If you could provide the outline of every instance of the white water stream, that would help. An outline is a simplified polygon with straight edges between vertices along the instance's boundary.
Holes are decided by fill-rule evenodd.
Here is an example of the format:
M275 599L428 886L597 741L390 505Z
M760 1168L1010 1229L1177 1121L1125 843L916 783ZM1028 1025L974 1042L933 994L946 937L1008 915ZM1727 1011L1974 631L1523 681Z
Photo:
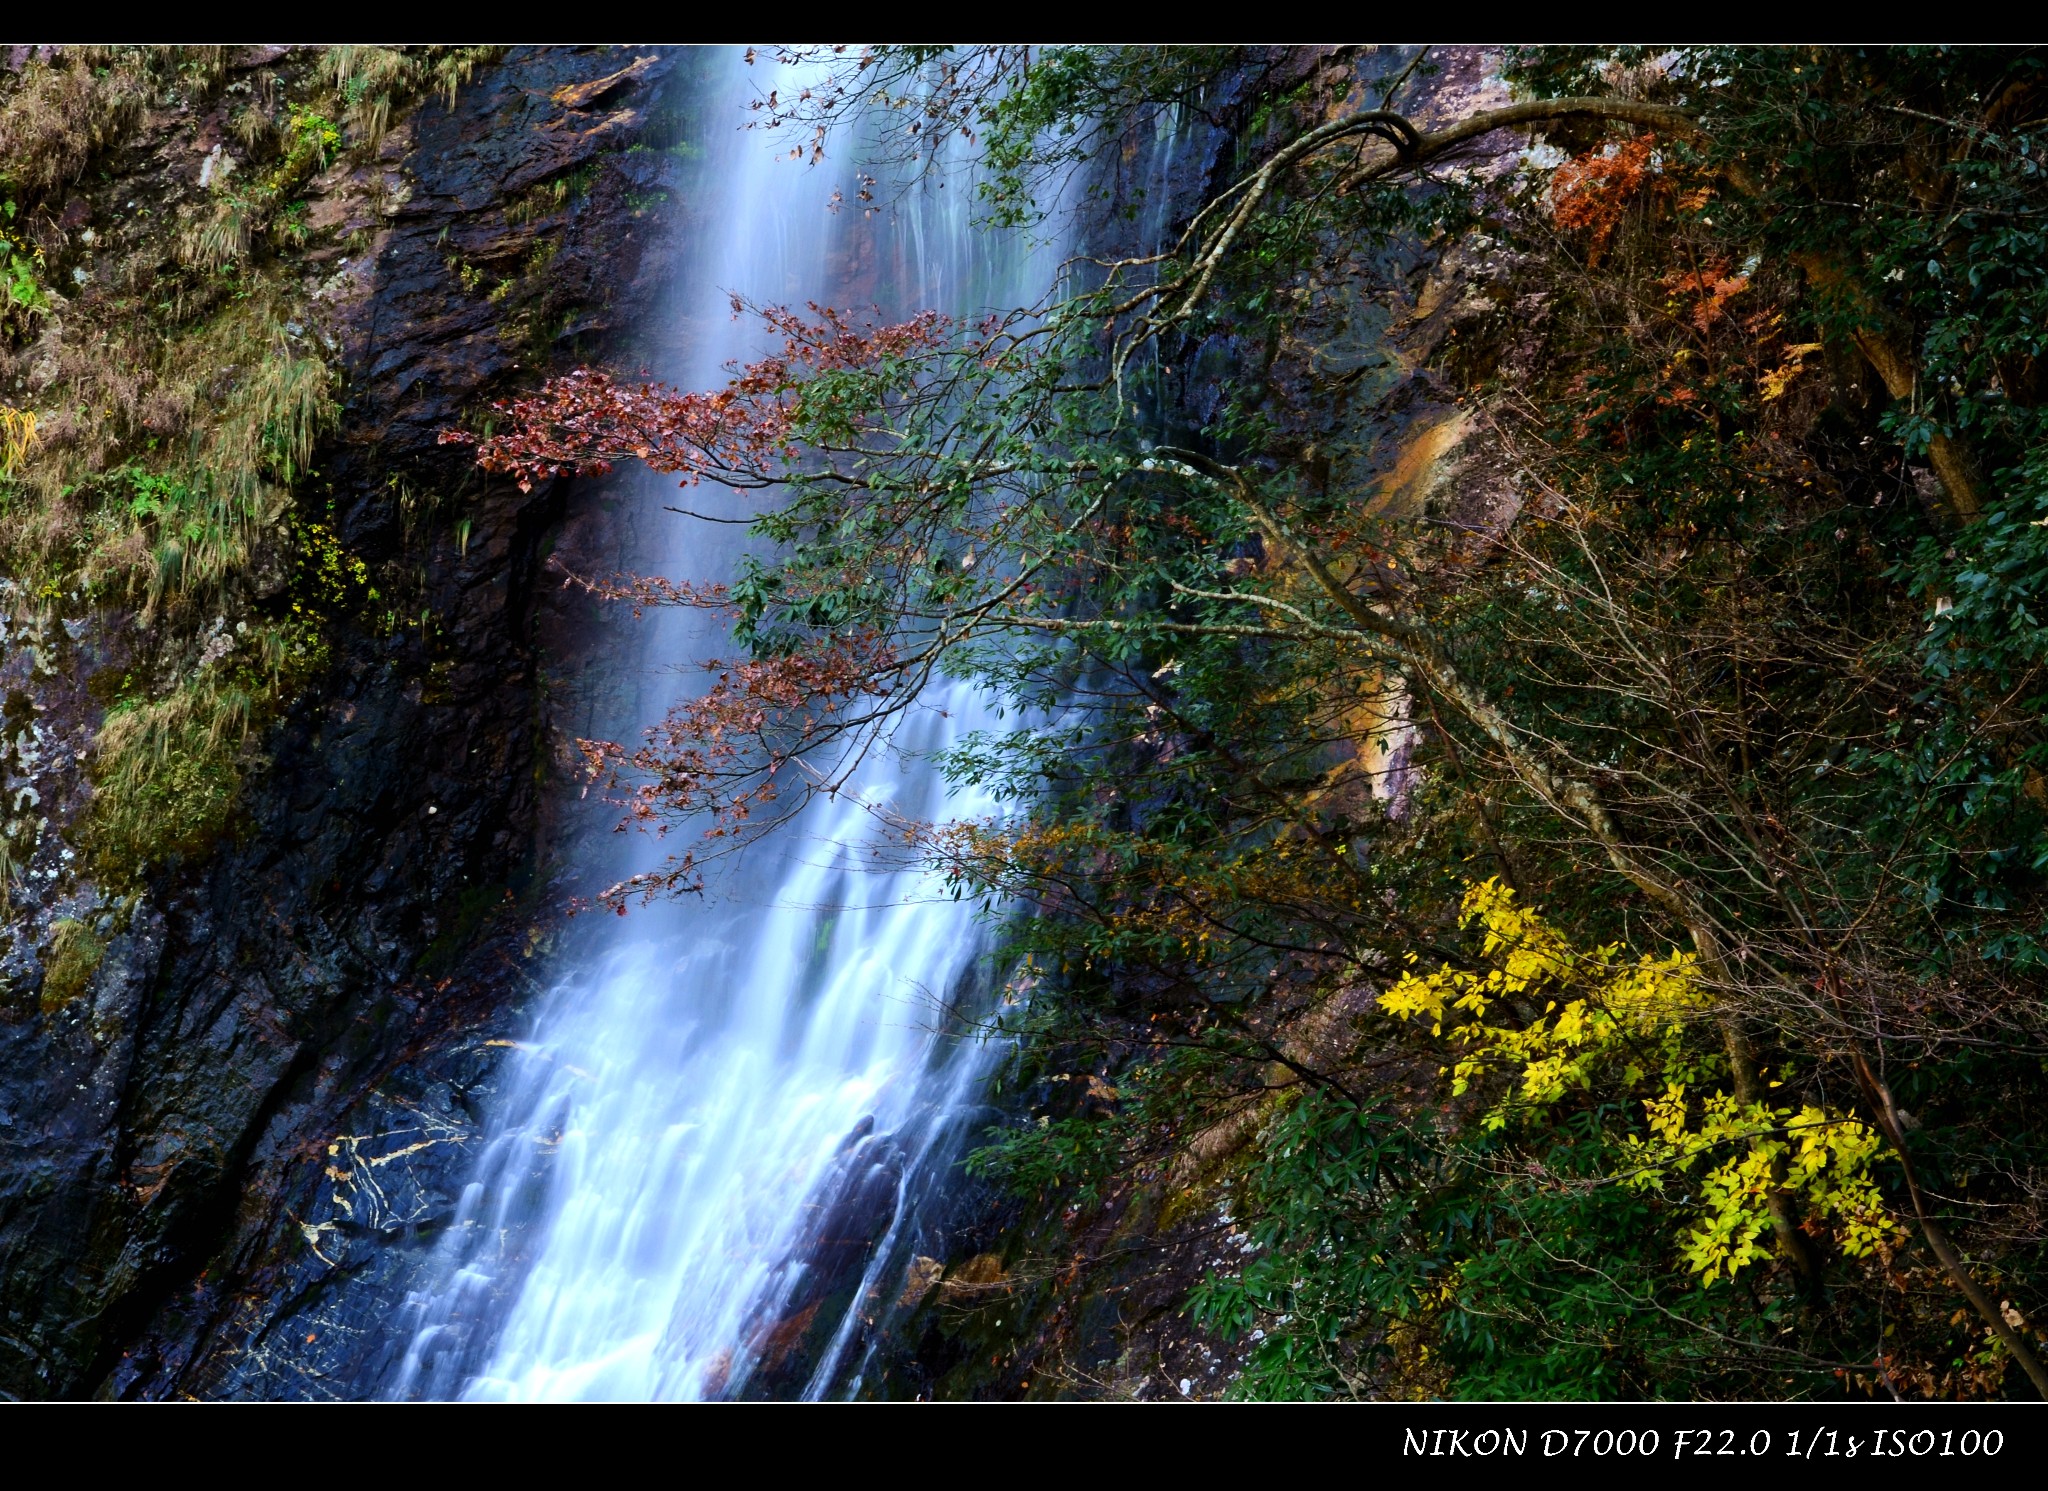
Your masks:
M971 910L919 870L877 862L875 804L921 819L988 815L1001 805L977 794L950 796L926 757L989 721L986 704L958 685L935 685L837 800L816 800L795 824L715 875L706 894L589 925L516 1054L458 1218L439 1248L436 1283L413 1296L398 1327L410 1341L388 1393L413 1398L673 1400L737 1395L784 1360L802 1333L807 1396L823 1394L853 1371L861 1302L894 1294L915 1193L957 1153L961 1115L977 1098L992 1052L945 1022L940 1006L973 990L984 939ZM1035 300L1047 287L1059 256L971 230L968 184L928 182L868 219L856 206L827 210L833 186L856 198L850 169L794 163L772 132L744 131L746 99L794 81L733 54L713 70L701 232L684 244L677 315L691 328L685 365L656 371L682 387L715 387L726 362L760 350L758 331L729 317L727 294L789 304L882 302L892 316L928 306L960 315ZM700 524L664 511L675 486L648 480L639 494L644 569L699 581L729 578L746 541L740 528ZM651 615L647 682L620 739L660 716L707 657L732 655L722 621L699 612ZM629 833L599 836L592 879L612 879L655 864L663 847ZM861 1287L819 1296L816 1269L856 1249ZM715 499L693 488L687 506Z

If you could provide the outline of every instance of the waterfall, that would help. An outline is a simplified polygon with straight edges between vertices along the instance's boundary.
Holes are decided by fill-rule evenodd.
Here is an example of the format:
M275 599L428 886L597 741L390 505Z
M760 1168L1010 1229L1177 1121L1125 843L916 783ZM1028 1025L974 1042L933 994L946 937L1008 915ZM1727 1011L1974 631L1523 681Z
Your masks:
M916 1199L952 1161L993 1053L941 1007L972 993L986 947L971 904L953 900L922 870L879 858L877 808L923 819L993 814L1002 806L984 793L948 793L928 757L991 721L990 703L959 683L935 683L834 799L817 799L775 837L718 866L703 894L588 925L521 1041L455 1222L439 1246L433 1285L414 1294L399 1325L407 1344L387 1392L411 1398L672 1400L739 1395L770 1380L818 1397L850 1372L862 1306L894 1292L916 1221ZM655 371L682 387L714 387L727 361L759 351L756 330L727 311L729 293L780 303L881 301L889 314L927 307L958 314L1035 300L1051 283L1057 248L974 233L968 183L931 175L861 212L850 166L794 162L774 131L744 131L747 98L794 82L731 53L713 68L700 240L684 245L676 314L689 329L683 365ZM675 487L649 479L637 489L641 532L662 535L640 567L696 581L730 578L748 542L741 527L699 524L667 512ZM718 617L678 610L650 618L648 678L621 739L660 716L704 659L733 653ZM612 879L652 866L663 850L646 836L597 834L590 879ZM688 505L701 509L721 496L693 488ZM827 210L835 184L849 205Z

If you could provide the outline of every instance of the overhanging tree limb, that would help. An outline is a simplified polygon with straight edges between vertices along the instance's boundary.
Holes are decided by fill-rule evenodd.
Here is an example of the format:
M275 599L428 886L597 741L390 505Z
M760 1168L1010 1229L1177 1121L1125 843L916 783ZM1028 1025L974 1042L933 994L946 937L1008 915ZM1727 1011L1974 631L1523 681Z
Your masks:
M1190 255L1186 269L1126 298L1107 312L1112 320L1143 311L1138 321L1119 341L1111 364L1118 382L1131 354L1143 343L1189 315L1204 298L1216 274L1263 203L1290 169L1338 146L1376 136L1386 147L1385 152L1346 175L1348 186L1442 158L1463 145L1501 129L1572 118L1605 119L1698 135L1701 125L1690 112L1675 107L1630 100L1590 97L1524 101L1469 116L1440 130L1424 133L1402 115L1385 110L1365 110L1318 126L1279 149L1251 173L1217 196L1190 220L1172 254ZM1161 262L1167 254L1119 262L1113 269Z
M1259 167L1213 199L1190 220L1172 254L1189 256L1186 269L1135 293L1109 310L1110 320L1143 312L1118 342L1111 360L1117 383L1136 348L1193 314L1257 210L1289 170L1342 144L1377 137L1387 148L1344 175L1346 189L1428 163L1496 131L1573 120L1601 120L1635 125L1697 140L1712 138L1699 116L1684 108L1636 100L1577 96L1524 101L1477 113L1426 134L1401 115L1383 109L1362 111L1318 126L1280 148ZM1809 253L1798 260L1817 287L1849 293L1857 305L1857 323L1849 332L1851 340L1896 401L1913 404L1921 394L1919 368L1895 327L1854 285L1839 262ZM1968 452L1951 436L1937 429L1930 438L1929 459L1958 523L1971 524L1982 514L1983 494ZM1717 168L1741 196L1759 199L1764 188L1739 161L1724 161ZM1113 265L1118 268L1161 262L1166 254Z

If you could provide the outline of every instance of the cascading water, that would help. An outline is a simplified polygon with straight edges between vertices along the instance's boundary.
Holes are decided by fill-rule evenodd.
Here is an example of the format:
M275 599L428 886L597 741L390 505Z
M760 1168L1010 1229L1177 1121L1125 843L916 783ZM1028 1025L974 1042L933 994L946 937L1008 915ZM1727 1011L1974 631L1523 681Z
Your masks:
M440 1257L436 1286L413 1296L401 1326L410 1340L388 1389L393 1396L501 1399L681 1399L738 1395L772 1371L786 1376L800 1340L803 1391L815 1397L843 1382L861 1308L901 1267L917 1194L956 1149L961 1115L985 1078L990 1049L943 1011L972 986L983 945L973 913L914 867L876 863L878 808L917 819L993 814L1001 805L975 793L948 796L929 756L988 722L987 704L960 685L933 686L835 798L815 800L779 839L724 865L704 897L608 919L541 1004ZM685 365L660 372L683 387L715 386L726 363L757 351L753 330L725 313L729 294L791 304L847 298L967 314L1033 300L1048 288L1058 255L971 231L966 188L929 176L872 217L826 210L835 181L742 126L747 98L792 79L764 79L735 53L713 69L706 241L691 245L677 312L695 327ZM664 511L674 487L646 483L642 529L680 535L641 568L698 581L730 577L745 546L738 527L693 525ZM675 668L733 650L716 618L665 611L652 624L653 673L621 735L660 715L680 689ZM600 836L619 876L649 867L661 850L640 835Z

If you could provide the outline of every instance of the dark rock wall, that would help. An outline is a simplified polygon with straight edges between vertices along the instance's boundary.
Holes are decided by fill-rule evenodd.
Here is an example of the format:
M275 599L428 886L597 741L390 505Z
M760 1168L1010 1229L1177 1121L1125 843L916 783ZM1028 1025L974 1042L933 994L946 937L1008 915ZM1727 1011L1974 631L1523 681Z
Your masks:
M449 106L430 100L385 139L377 161L323 177L312 211L344 241L307 255L347 377L343 423L298 498L356 555L411 567L419 616L340 629L328 673L265 743L270 765L249 783L235 834L204 864L154 884L114 930L86 994L53 1012L11 1004L0 1020L0 1390L16 1396L361 1396L374 1388L378 1332L454 1201L504 1027L553 931L554 714L584 707L541 662L550 639L597 654L604 627L542 574L566 516L584 551L617 542L596 496L482 486L435 436L486 398L570 356L630 354L660 291L682 202L676 156L644 145L674 106L678 58L653 49L518 48L479 70ZM120 618L8 653L6 686L81 737L49 740L82 756L91 704L73 697L120 649ZM350 192L379 171L382 193Z

